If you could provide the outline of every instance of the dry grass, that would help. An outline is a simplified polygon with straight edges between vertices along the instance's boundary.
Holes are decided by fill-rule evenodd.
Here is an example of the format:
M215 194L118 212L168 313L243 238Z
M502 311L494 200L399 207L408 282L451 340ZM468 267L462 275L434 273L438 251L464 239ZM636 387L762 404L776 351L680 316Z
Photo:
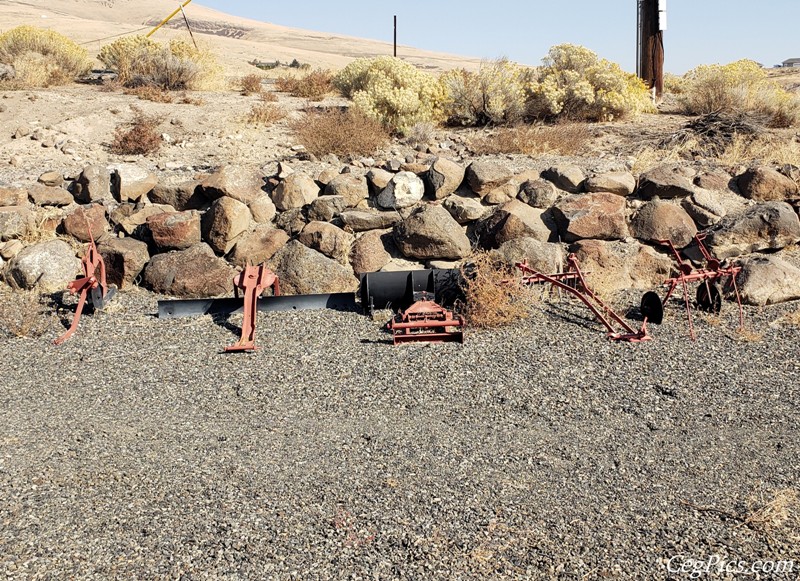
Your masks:
M791 139L776 135L766 134L755 138L744 136L735 136L733 140L725 149L718 159L726 165L754 164L800 165L800 143Z
M749 500L746 513L743 517L743 522L749 527L766 533L770 533L782 529L791 523L800 504L800 496L796 490L788 488L776 491L767 501L763 493Z
M266 126L270 125L286 117L287 113L283 108L269 103L255 103L252 107L246 118L246 122L251 125Z
M319 112L309 113L301 119L292 123L292 127L299 141L310 153L319 157L329 154L340 156L361 156L370 155L389 143L390 137L388 133L380 122L372 119L355 110L325 109Z
M585 124L565 124L551 125L522 125L505 128L500 128L488 135L473 141L472 146L473 151L478 155L519 154L527 155L554 154L567 156L578 155L583 149L592 136L591 132Z
M160 103L173 103L173 97L171 93L162 88L151 85L143 85L140 86L124 90L125 94L137 96L140 99Z
M304 98L314 101L320 101L328 95L334 92L334 87L332 82L333 76L330 70L317 69L302 77L286 76L281 76L276 79L276 89L281 92L290 93L292 96Z
M420 122L413 125L409 130L405 138L406 143L413 146L430 144L434 141L436 133L436 125L431 122Z
M162 120L156 117L138 113L131 123L117 128L110 147L111 152L120 155L145 155L157 152L163 141L158 127Z
M56 208L43 208L37 210L30 226L21 240L26 246L52 239L58 237L57 231L58 227L62 220L62 213L60 209ZM65 236L70 242L75 240L70 236Z
M178 103L182 104L193 105L197 106L201 106L205 104L205 101L201 98L191 96L184 92L180 95Z
M764 334L745 327L741 327L736 329L734 333L734 338L741 342L754 343L763 341Z
M533 293L521 285L519 276L512 267L493 259L489 253L479 253L472 258L468 267L464 269L466 304L466 320L470 327L481 328L493 328L509 324L529 316Z
M34 338L42 335L50 328L51 321L41 297L35 290L26 291L17 290L7 293L0 301L0 327L13 337L27 337Z
M793 326L800 327L800 307L796 311L786 314L776 321L781 324Z
M261 101L269 103L274 103L278 101L278 97L274 92L268 91L262 91L259 96Z
M632 167L632 173L637 174L645 172L663 163L679 162L692 158L691 152L699 146L698 142L692 138L687 141L669 148L646 146L641 149L634 155L635 161Z
M239 79L238 83L242 94L247 96L263 92L262 77L256 74L250 74Z

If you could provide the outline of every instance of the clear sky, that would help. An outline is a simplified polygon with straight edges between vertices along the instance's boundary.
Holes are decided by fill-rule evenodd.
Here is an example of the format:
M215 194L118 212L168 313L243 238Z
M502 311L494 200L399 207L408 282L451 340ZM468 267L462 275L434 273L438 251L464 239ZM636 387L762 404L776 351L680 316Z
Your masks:
M235 15L288 26L388 41L392 41L392 15L398 15L398 43L429 50L490 59L504 56L524 64L537 65L552 45L568 42L583 45L633 72L635 68L636 0L401 0L395 2L310 0L281 1L259 0L195 0L202 4ZM668 29L665 34L666 71L681 74L698 64L725 63L747 57L769 67L789 58L800 57L800 0L668 0Z

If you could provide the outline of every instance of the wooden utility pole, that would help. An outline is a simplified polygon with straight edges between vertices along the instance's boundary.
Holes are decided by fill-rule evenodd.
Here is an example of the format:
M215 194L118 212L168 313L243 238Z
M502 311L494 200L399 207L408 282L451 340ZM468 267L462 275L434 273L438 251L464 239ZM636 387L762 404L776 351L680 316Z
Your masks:
M660 99L663 92L663 75L664 55L663 32L666 28L666 0L637 0L638 18L637 74L651 89L655 89L655 99Z
M393 42L394 47L393 56L397 58L397 17L398 16L394 15L394 44Z

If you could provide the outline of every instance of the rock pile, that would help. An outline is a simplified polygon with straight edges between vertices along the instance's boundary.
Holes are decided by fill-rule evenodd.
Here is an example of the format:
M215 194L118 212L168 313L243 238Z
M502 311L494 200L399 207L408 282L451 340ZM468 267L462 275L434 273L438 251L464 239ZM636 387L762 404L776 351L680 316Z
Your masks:
M783 168L755 167L733 177L717 170L698 172L688 166L664 165L637 176L625 171L592 172L573 165L553 166L541 172L513 172L501 160L481 159L466 165L440 156L415 160L376 162L367 168L356 164L309 168L280 166L274 176L231 164L201 176L157 175L139 164L89 165L71 177L47 170L29 183L0 188L0 264L9 283L24 288L61 289L78 271L75 247L66 240L85 242L93 236L107 263L111 281L123 287L139 283L157 292L189 298L229 293L235 268L267 261L279 275L286 292L327 292L355 290L359 273L382 269L422 268L436 261L461 261L477 249L494 250L498 257L511 263L524 259L546 270L556 268L566 252L575 252L596 272L604 271L611 287L652 287L669 275L670 261L658 242L669 238L678 249L690 246L697 230L708 230L708 246L721 258L743 258L742 282L747 284L745 298L759 304L792 298L798 294L785 283L796 275L785 263L769 264L751 253L779 250L800 243L797 183ZM776 288L753 289L755 279Z

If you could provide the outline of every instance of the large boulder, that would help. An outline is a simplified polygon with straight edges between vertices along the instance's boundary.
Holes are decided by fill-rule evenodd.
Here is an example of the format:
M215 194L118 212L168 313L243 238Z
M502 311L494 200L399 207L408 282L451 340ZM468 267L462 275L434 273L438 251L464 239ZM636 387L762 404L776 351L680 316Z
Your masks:
M378 194L386 188L394 176L394 173L378 168L373 168L367 172L366 177L370 188L370 192L376 195Z
M742 268L737 277L737 283L742 301L748 304L762 306L800 299L800 269L776 256L750 256L741 261Z
M522 237L505 242L497 249L492 251L493 255L499 258L511 268L518 262L527 262L530 267L537 271L547 274L563 271L564 257L562 245L555 243L545 242L529 237Z
M549 211L534 208L518 200L512 200L498 207L494 211L477 222L475 230L481 247L488 249L497 248L506 242L515 238L530 237L545 242L555 238L555 226Z
M319 252L344 264L347 264L347 257L354 239L353 235L330 223L319 221L312 221L305 226L297 238L303 244Z
M272 193L272 199L278 211L283 211L302 207L311 203L318 197L320 190L316 182L310 177L301 173L295 173L290 175L285 179L281 181Z
M228 197L236 200L246 205L250 204L255 198L262 194L262 188L264 181L260 173L252 169L236 165L222 167L202 180L201 184L202 192L211 200L223 197Z
M471 252L471 246L469 240L459 224L453 218L447 210L437 205L425 205L417 208L405 219L394 227L394 239L397 246L404 256L423 260L432 259L458 259L466 257Z
M90 239L97 240L103 236L109 229L109 224L106 218L106 212L105 207L99 204L91 204L89 205L79 206L66 216L63 221L62 226L65 233L82 242L88 242Z
M98 242L97 248L105 263L107 280L111 284L115 284L119 289L133 286L150 258L147 243L129 237L125 238L120 238L109 236Z
M195 211L185 211L172 213L161 213L148 217L146 223L150 231L154 243L160 250L179 250L189 248L201 242L201 222L199 213Z
M796 197L798 193L798 186L793 180L774 169L765 166L750 168L737 178L737 186L744 197L758 201L784 201Z
M24 237L31 229L33 225L33 221L32 214L27 207L19 206L5 206L0 208L0 241L16 239Z
M479 160L471 163L467 168L465 174L466 180L473 192L477 194L483 198L491 191L505 184L513 178L513 172L500 163L492 160Z
M415 174L411 172L400 172L394 176L385 189L380 193L376 199L378 206L384 209L394 209L411 207L421 201L424 195L425 189L423 181Z
M111 175L110 171L107 167L99 165L91 165L84 168L78 179L75 183L73 192L76 200L81 203L87 203L96 202L111 199Z
M186 298L202 298L223 295L230 295L233 291L233 281L236 271L224 260L215 256L214 251L207 245L202 243L188 249L159 254L151 258L144 270L143 278L146 285L155 292Z
M263 224L256 226L253 232L248 233L239 238L230 256L230 262L239 267L262 264L271 259L289 240L289 236L283 229L275 228L268 224Z
M222 197L213 202L210 209L205 213L202 219L202 232L203 238L211 248L220 254L225 254L231 250L240 236L250 228L251 216L249 209L245 204L231 197Z
M563 240L570 242L582 239L602 239L606 240L623 239L629 235L626 219L626 205L625 198L615 194L605 193L569 194L553 207L553 215Z
M640 176L638 194L645 199L650 199L657 197L662 199L683 198L692 195L695 191L692 179L684 167L667 164L658 166L646 172Z
M128 235L134 235L139 233L149 217L162 213L174 213L175 209L171 206L156 204L151 204L135 206L128 204L122 204L111 214L112 222L117 223L122 230Z
M577 193L581 191L585 179L585 175L582 169L578 166L566 164L554 166L542 172L541 177L551 182L558 188L570 193Z
M463 195L455 194L446 198L442 205L459 224L466 224L479 219L489 212L490 208L482 204L480 198L474 195Z
M349 255L350 264L356 274L379 271L391 261L391 255L386 248L391 244L391 232L381 231L371 231L363 234L356 239L351 248Z
M121 202L133 201L134 202L142 200L158 183L156 176L148 170L140 166L133 164L116 164L109 167L111 183L111 190L115 197Z
M612 193L623 196L630 196L636 189L636 179L630 172L609 172L596 175L587 179L584 183L585 190L590 193L599 192L605 192Z
M53 187L38 183L31 185L28 189L28 195L31 202L37 206L56 206L61 207L70 205L74 200L73 196L67 191L60 187Z
M670 276L673 266L671 258L635 241L627 242L596 240L580 240L569 248L575 254L583 271L589 273L588 277L590 285L597 292L604 293L627 289L651 289L660 285Z
M13 258L7 267L6 276L11 284L24 289L36 289L42 292L53 292L65 289L68 283L72 281L81 270L81 263L68 243L59 239L53 239L26 247Z
M295 208L279 213L276 217L275 222L275 226L283 230L288 234L293 237L300 233L308 222L306 214L302 208Z
M172 206L178 211L195 210L201 209L208 205L210 201L203 192L200 186L200 181L195 179L187 180L178 177L177 179L165 180L157 184L149 194L149 198L153 203Z
M393 226L403 219L397 211L384 211L384 212L364 210L349 210L341 213L340 216L344 224L355 232L365 231L379 229L385 229Z
M248 207L255 222L259 224L264 224L272 222L278 212L275 205L269 196L262 192L261 192L249 203Z
M707 228L719 222L723 217L727 215L727 209L718 198L718 196L714 191L698 188L693 195L682 200L681 204L693 221L702 228Z
M358 286L358 280L354 275L351 269L330 258L306 246L297 240L293 240L286 244L269 262L269 266L280 278L281 291L285 294L304 294L327 293L355 291Z
M337 196L341 196L345 199L347 207L356 207L369 197L369 189L366 178L355 175L351 173L347 173L338 175L327 184L324 191L324 195Z
M719 259L738 256L764 250L776 250L800 242L800 219L792 206L784 202L764 202L751 207L741 212L727 216L712 228L705 243Z
M437 157L433 162L427 173L424 176L426 191L431 198L438 199L443 199L451 195L459 188L465 177L466 169L459 164L446 158Z
M631 222L631 228L634 236L640 240L657 243L663 240L670 240L676 248L683 248L691 243L697 232L697 227L687 212L677 204L654 200L643 205Z

